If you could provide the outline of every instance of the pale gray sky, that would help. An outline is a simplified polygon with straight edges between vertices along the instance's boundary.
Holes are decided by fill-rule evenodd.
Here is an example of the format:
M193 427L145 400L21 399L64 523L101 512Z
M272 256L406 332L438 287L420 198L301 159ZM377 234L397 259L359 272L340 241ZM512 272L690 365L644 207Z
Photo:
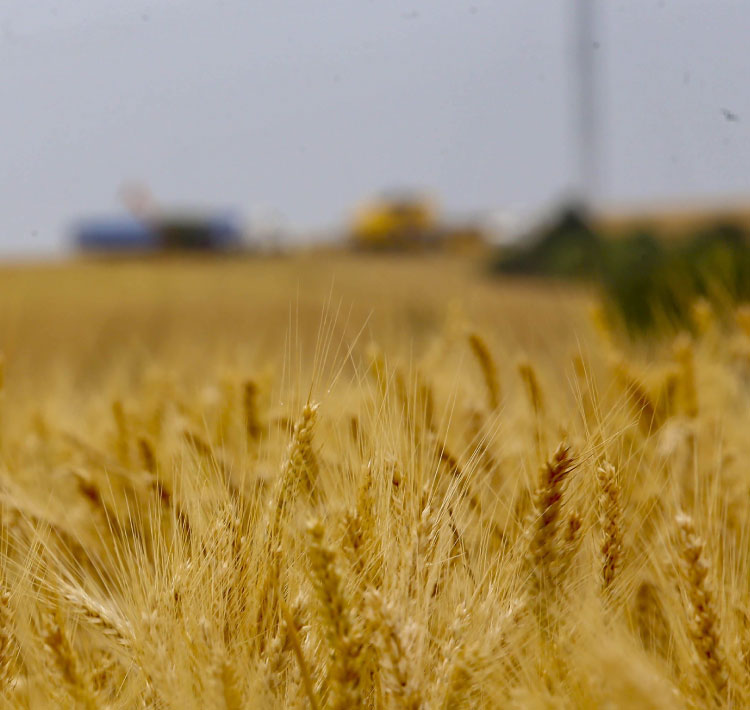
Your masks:
M569 187L576 174L569 0L161 0L1 0L0 11L0 252L52 251L63 243L63 228L71 217L118 210L117 189L125 181L144 180L163 203L233 206L247 213L257 205L278 209L294 226L314 228L336 224L356 200L393 185L432 187L451 211L542 205ZM603 199L616 202L687 196L750 195L750 4L745 0L602 0L596 41L602 92ZM728 121L721 109L730 109L740 120Z

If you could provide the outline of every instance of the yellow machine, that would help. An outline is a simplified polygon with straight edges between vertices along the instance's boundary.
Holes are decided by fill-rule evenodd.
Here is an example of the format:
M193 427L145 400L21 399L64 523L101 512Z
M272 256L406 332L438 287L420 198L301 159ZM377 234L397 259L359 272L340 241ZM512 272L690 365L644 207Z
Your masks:
M355 213L352 221L350 238L355 247L366 249L403 249L420 248L438 243L442 237L437 208L432 201L422 195L400 195L386 196L361 206Z

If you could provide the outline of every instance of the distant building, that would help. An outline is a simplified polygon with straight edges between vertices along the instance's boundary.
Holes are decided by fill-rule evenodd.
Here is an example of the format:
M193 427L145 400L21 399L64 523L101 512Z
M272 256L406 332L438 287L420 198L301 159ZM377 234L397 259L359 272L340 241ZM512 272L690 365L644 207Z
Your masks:
M237 220L232 215L220 214L160 213L145 217L127 215L86 219L80 221L73 227L76 248L88 252L121 253L141 253L172 250L228 251L242 249L245 245L243 231Z
M80 221L73 228L74 237L77 248L86 251L151 251L157 249L159 245L158 235L152 225L130 215L112 217L93 218Z

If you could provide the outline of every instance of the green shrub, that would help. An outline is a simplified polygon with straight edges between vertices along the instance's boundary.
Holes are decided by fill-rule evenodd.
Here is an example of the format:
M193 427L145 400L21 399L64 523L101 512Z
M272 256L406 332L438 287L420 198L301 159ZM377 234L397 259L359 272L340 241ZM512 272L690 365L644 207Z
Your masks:
M581 209L569 208L555 222L531 238L528 243L502 252L493 266L498 272L575 279L598 283L610 312L633 334L648 332L667 326L682 328L690 327L690 309L696 298L702 297L711 300L719 311L741 301L750 299L750 245L744 231L735 224L720 224L697 232L684 241L664 242L645 229L624 238L608 239L595 232Z

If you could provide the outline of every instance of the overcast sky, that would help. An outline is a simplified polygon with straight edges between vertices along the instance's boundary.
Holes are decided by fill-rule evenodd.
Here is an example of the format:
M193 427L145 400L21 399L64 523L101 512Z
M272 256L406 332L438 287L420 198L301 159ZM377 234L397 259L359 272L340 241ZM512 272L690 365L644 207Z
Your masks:
M0 15L0 248L4 253L52 250L63 244L65 227L74 216L117 211L117 190L127 180L147 183L161 203L235 207L247 215L261 207L280 211L297 228L319 228L338 223L356 200L393 185L431 187L451 211L541 206L565 191L577 174L570 0L160 0L1 0ZM750 195L750 4L745 0L601 0L594 48L600 81L602 179L599 190L603 201L620 202L672 198Z

